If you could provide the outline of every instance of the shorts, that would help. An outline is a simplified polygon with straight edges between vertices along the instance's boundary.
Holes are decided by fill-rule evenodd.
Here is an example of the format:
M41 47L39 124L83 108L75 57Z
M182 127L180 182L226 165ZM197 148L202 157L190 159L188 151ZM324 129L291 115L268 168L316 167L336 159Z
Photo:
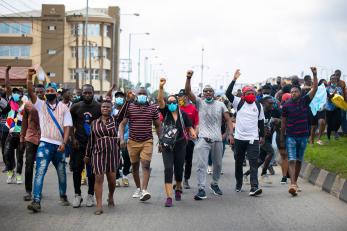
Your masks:
M286 139L286 148L288 155L288 160L291 161L301 161L301 163L304 159L304 155L307 144L308 137L293 137L287 136Z
M129 140L127 146L131 163L137 163L141 160L151 161L152 157L153 149L153 139L147 140L148 141L137 142L130 139Z
M318 123L320 119L324 119L325 121L326 117L326 113L324 109L323 111L318 111L315 117L314 115L310 120L311 125L314 126L318 126Z

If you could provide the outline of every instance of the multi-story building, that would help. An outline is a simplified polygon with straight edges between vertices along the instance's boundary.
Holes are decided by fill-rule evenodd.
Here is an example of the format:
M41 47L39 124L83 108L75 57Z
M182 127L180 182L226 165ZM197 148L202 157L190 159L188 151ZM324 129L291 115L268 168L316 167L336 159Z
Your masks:
M111 84L118 82L119 72L119 36L120 30L119 25L120 15L120 11L118 7L110 7L106 9L98 8L88 8L88 17L86 17L86 9L70 11L65 11L65 5L50 5L42 4L42 10L15 13L8 15L1 15L0 20L0 85L4 82L4 73L7 65L11 65L10 79L12 84L19 85L25 85L26 70L30 67L35 66L41 66L47 76L52 81L62 84L63 87L74 88L80 88L83 83L91 83L94 87L96 91L104 91L108 90Z

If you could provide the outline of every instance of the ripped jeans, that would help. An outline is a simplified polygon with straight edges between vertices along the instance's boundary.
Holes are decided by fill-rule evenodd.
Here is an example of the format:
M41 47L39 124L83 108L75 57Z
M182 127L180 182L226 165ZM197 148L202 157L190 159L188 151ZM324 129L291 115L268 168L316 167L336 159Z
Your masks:
M58 152L57 150L59 146L58 145L45 142L41 141L38 148L36 156L36 170L35 174L34 183L33 196L34 200L39 202L41 200L41 196L43 185L45 175L47 171L49 165L51 161L56 169L58 177L59 191L60 197L66 196L67 181L66 178L66 170L65 153Z

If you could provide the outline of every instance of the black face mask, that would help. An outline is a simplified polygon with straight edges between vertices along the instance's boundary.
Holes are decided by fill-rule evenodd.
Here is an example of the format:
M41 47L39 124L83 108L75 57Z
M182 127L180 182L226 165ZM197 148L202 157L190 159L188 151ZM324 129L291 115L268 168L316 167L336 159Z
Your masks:
M57 95L56 97L56 94L45 94L47 100L50 101L54 101L52 100L56 99Z

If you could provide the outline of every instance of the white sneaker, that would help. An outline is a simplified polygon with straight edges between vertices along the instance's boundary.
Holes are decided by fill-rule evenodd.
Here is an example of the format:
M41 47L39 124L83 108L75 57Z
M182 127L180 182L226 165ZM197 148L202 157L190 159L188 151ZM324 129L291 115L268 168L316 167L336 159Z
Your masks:
M243 183L246 185L250 185L250 183L248 179L248 177L249 176L245 175L243 177Z
M16 183L18 184L22 184L23 183L21 175L16 175Z
M208 166L207 172L209 176L210 175L211 175L213 171L212 166Z
M116 181L116 187L120 187L121 185L121 181L122 180L118 179Z
M146 201L150 199L151 197L150 193L146 190L142 190L142 194L140 198L140 201Z
M16 183L16 180L15 175L13 171L8 171L7 174L8 177L6 182L8 183L6 184L12 184Z
M272 182L267 174L261 176L261 181L266 184L272 184Z
M80 207L83 200L81 196L76 194L73 200L72 206L74 207L72 208L78 208Z
M141 189L139 188L138 187L132 196L134 198L140 198L142 195Z
M87 207L91 207L94 206L94 196L89 194L86 196L86 205Z
M129 187L129 181L127 177L125 176L123 176L122 181L123 187Z

